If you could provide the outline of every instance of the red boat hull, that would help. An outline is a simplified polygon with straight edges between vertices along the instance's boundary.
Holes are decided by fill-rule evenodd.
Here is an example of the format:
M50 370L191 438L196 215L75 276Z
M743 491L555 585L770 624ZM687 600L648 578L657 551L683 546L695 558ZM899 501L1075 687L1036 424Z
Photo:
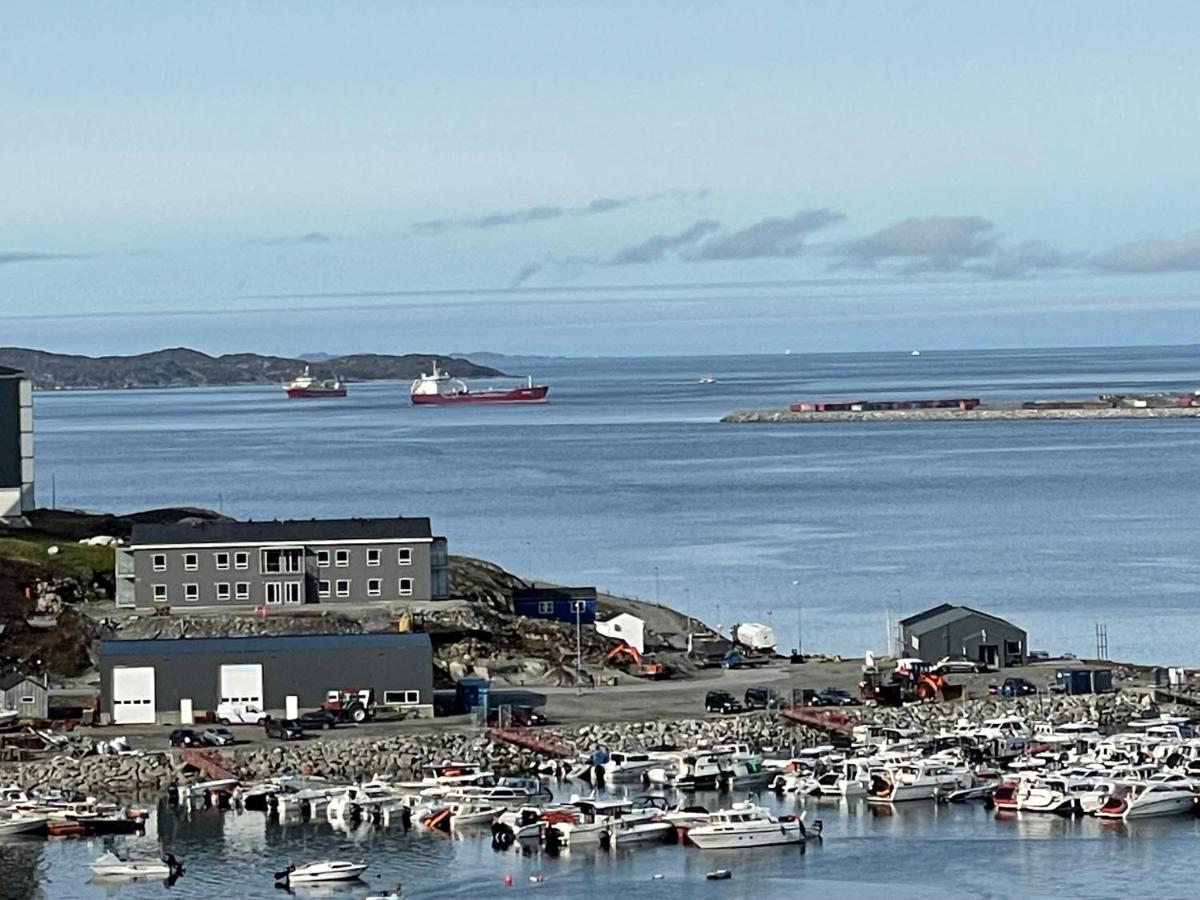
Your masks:
M470 391L454 394L410 394L412 405L448 405L478 403L531 404L545 403L549 388L545 385L534 385L505 391L491 390L474 392Z
M309 399L338 398L345 397L347 393L346 389L324 389L302 388L290 388L286 390L287 399Z

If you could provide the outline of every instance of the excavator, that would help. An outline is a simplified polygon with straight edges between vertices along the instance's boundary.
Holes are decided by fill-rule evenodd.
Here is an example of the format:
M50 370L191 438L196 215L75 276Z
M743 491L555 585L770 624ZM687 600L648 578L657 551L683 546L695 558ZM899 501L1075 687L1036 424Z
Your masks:
M660 663L645 659L637 649L625 642L621 642L611 649L602 659L602 665L622 668L630 674L639 677L651 679L664 679L670 676L665 667Z
M864 668L863 678L860 684L860 696L865 701L874 701L880 705L899 705L910 702L935 702L958 699L962 694L962 685L949 685L941 674L933 671L928 663L913 659L901 661L887 680L875 667Z

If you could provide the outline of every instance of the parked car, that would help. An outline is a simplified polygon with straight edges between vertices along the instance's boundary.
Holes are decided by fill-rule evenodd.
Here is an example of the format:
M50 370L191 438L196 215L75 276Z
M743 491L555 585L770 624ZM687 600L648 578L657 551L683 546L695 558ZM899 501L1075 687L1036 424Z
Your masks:
M330 711L323 709L318 709L302 714L295 720L302 730L314 730L333 729L337 724L340 718Z
M970 659L964 655L955 654L944 657L932 666L933 671L950 674L961 674L982 673L987 671L987 667L983 663Z
M1011 677L1006 679L998 688L994 685L989 686L989 694L997 694L1002 697L1011 699L1017 697L1037 694L1039 690L1036 685L1025 678Z
M241 724L259 724L267 718L267 714L260 708L252 704L228 703L220 703L216 711L216 718L222 725Z
M281 740L298 740L303 738L303 730L295 719L279 719L268 717L263 720L265 736L269 738L275 738Z
M514 705L509 707L509 715L508 724L517 727L534 727L548 724L548 718L531 705ZM501 721L501 707L491 707L489 711L489 724L499 725Z
M809 705L816 706L854 706L861 705L860 699L844 689L832 687L826 687L812 696L809 700Z
M747 689L744 695L744 706L746 710L765 709L776 709L783 705L783 701L778 692L774 688L764 687L752 687Z
M711 713L731 714L743 712L743 706L732 694L726 691L708 691L705 700L705 711Z
M236 740L234 734L226 727L222 726L210 726L203 731L200 735L200 742L209 746L223 746L235 744Z
M1051 655L1048 651L1042 650L1031 650L1028 654L1028 659L1030 662L1041 661L1046 661L1051 659Z
M200 744L200 736L195 730L189 729L175 729L169 733L169 744L173 747L188 747L195 746Z

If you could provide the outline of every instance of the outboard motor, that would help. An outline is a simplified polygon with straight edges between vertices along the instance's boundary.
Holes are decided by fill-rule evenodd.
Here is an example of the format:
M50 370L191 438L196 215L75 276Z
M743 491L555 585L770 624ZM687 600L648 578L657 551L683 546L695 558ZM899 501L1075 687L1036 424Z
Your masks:
M492 846L494 850L507 850L512 846L515 840L515 833L507 824L500 822L494 822L491 829L492 837Z

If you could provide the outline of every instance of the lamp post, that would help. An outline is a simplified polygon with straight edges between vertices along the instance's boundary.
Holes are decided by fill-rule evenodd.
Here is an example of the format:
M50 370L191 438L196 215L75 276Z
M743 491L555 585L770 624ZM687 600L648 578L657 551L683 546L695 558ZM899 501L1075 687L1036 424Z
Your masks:
M581 689L582 685L582 680L581 628L581 617L584 601L578 600L574 600L573 604L576 620L576 674L575 678L577 689Z
M802 596L800 592L800 580L793 580L792 584L795 589L797 604L797 646L796 651L798 656L803 660L803 646L802 641L803 625Z
M661 604L660 595L660 586L659 567L654 565L655 603L657 604Z

